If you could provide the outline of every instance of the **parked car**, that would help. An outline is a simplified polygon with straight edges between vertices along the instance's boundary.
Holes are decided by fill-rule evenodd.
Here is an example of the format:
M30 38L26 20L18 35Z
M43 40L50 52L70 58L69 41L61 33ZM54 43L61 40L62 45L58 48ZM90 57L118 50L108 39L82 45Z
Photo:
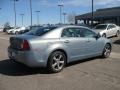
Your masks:
M42 26L28 26L30 27L26 27L25 30L21 30L19 33L19 34L23 34L28 32L32 30L35 30L41 27Z
M13 32L15 29L19 29L19 27L15 27L17 28L12 28L6 31L8 35L9 34L13 34Z
M39 32L40 28L43 29L43 28L47 30L51 30L57 28L57 26L51 26L45 27L39 26L36 26L32 27L28 29L28 28L20 32L20 34L25 34L23 33L31 32L32 30L32 33L34 29L35 32Z
M120 27L116 26L118 25L112 24L100 24L98 25L94 28L95 32L99 33L101 36L105 37L118 36L120 33Z
M0 32L3 32L3 28L0 28Z
M5 27L4 29L3 27L3 32L7 32L9 30L14 28L12 27Z
M16 35L20 33L20 31L23 31L27 28L23 27L19 27L21 28L14 29L12 32L12 34L16 34Z
M8 48L8 54L9 58L13 60L24 64L30 67L46 67L51 71L57 73L55 72L60 72L65 66L67 63L79 60L97 56L101 56L105 58L108 58L110 55L112 47L112 43L111 40L108 39L100 36L90 29L86 27L80 26L65 26L57 28L50 30L45 29L47 28L41 28L38 30L33 30L29 32L22 35L15 36L10 38L10 45Z

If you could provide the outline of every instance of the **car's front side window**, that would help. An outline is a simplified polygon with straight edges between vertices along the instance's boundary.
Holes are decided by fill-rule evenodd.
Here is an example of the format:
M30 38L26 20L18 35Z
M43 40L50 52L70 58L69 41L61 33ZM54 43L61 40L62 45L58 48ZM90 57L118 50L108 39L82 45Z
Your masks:
M107 30L109 30L115 28L115 26L113 25L109 25Z
M96 33L88 29L82 28L81 37L89 37L93 38L96 34Z

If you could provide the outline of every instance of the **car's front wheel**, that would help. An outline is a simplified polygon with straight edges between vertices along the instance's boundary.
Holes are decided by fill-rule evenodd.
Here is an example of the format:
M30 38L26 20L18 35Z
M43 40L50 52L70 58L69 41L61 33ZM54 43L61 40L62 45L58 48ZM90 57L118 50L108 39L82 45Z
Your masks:
M117 31L116 36L117 38L119 35L119 31Z
M61 71L64 67L66 63L66 55L62 52L60 51L56 51L52 53L49 58L48 63L48 68L51 72L56 73Z
M104 58L108 58L109 57L111 53L111 49L112 49L110 44L106 44L103 51L102 56Z

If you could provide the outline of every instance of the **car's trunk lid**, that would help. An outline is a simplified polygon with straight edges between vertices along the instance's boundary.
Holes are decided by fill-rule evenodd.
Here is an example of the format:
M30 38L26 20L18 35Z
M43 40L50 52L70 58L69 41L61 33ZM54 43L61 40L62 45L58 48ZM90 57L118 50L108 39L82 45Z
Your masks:
M29 35L17 35L19 36L10 37L10 47L13 49L17 50L21 50L21 45L24 40L27 40L29 43L29 40L35 38L37 36Z

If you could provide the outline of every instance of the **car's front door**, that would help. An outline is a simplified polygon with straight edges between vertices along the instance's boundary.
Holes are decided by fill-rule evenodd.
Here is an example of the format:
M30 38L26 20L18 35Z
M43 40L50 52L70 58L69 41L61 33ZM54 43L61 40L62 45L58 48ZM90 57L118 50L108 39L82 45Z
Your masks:
M64 30L63 29L62 37L61 39L64 44L64 47L66 47L66 51L69 53L70 59L71 61L80 59L90 57L92 55L94 55L100 53L102 48L103 43L102 42L100 39L97 39L94 37L96 34L90 30L86 28L68 28Z
M80 37L80 29L78 28L67 28L65 29L64 29L62 33L61 40L62 41L64 46L66 50L69 55L70 61L78 60L80 57L80 56L84 56L86 51L86 47L85 47L87 44L87 40L88 42L87 38L85 41L85 39Z
M98 38L94 37L97 36L96 33L88 29L84 28L82 28L81 38L82 36L86 42L87 40L86 45L86 47L85 45L86 49L85 56L87 57L88 56L89 57L97 55L101 53L104 46L102 45L104 45L102 41L102 38Z

